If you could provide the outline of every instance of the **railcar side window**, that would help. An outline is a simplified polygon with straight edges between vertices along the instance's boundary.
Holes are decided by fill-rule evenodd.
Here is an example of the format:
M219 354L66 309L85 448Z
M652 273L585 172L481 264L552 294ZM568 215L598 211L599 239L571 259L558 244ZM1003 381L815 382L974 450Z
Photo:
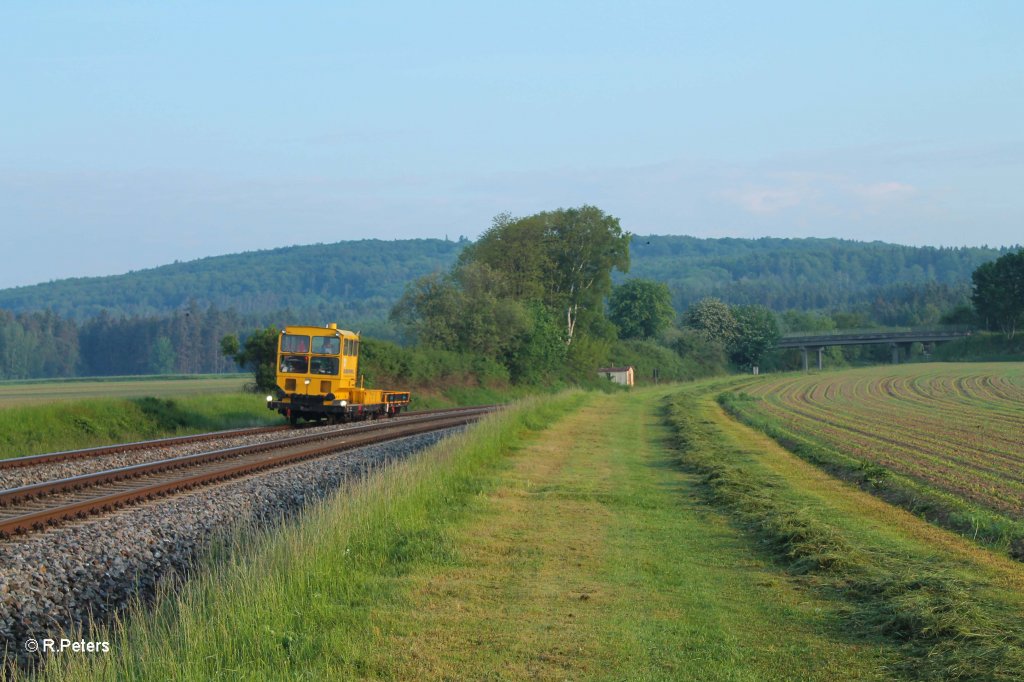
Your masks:
M314 336L312 339L312 352L316 354L326 354L337 355L340 347L340 338L333 336Z
M298 373L303 374L307 373L308 367L308 357L299 355L289 355L287 356L282 356L281 360L280 371L283 373Z
M281 342L281 353L304 353L309 352L309 337L304 335L299 335L283 334Z
M312 374L330 375L335 376L338 374L339 360L333 357L314 357L311 361L310 366Z

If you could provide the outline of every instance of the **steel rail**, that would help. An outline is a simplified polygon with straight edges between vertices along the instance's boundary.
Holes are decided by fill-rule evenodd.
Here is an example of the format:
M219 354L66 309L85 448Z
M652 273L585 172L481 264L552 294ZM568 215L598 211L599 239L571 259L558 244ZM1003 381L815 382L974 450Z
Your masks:
M493 408L477 408L440 415L423 416L419 419L380 424L355 432L349 429L331 432L331 443L308 447L313 441L326 439L306 436L268 443L205 453L162 461L163 467L131 466L123 470L133 470L131 475L116 476L117 470L53 481L3 492L8 511L20 511L9 507L47 503L41 498L68 492L79 498L83 490L113 483L121 484L145 476L165 479L151 482L138 480L132 489L112 492L97 490L101 494L85 499L75 499L41 509L30 510L0 519L0 535L6 537L16 533L38 530L65 520L81 518L111 510L136 502L296 462L388 440L467 424L478 419ZM194 471L166 481L166 473L185 467ZM284 450L276 454L267 454L273 450ZM203 465L213 465L196 473Z

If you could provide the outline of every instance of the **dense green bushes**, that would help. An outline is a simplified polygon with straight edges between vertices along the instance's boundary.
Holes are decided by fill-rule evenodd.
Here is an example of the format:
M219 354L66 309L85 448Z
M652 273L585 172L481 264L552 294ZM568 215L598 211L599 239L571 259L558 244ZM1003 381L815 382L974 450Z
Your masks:
M976 332L969 337L937 345L933 356L938 360L949 361L1019 361L1024 360L1024 335L1018 335L1011 339L1006 338L1005 334L980 332Z
M460 384L500 385L509 383L509 371L493 359L480 355L433 348L403 348L392 342L365 338L361 342L360 369L368 387L384 387L400 385L419 386L430 384Z

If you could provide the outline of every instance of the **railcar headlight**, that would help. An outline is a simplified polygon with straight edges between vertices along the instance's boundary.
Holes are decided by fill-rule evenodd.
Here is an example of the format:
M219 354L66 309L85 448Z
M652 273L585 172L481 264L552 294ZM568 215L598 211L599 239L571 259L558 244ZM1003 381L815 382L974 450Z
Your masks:
M340 402L339 400L339 405L343 407L347 405L347 401L345 400L341 400Z
M269 402L270 402L273 400L273 396L271 395L267 395L266 397L266 401Z

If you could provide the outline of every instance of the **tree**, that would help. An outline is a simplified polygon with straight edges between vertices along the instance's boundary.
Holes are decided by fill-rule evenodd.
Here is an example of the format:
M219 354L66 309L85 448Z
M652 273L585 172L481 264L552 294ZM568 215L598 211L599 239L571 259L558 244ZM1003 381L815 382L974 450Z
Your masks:
M616 269L622 272L628 272L630 261L629 251L630 233L622 231L618 219L607 215L598 208L585 205L578 209L561 209L553 213L549 230L555 270L550 275L554 304L564 312L566 323L566 344L572 343L581 309L597 309L611 288L611 270Z
M517 219L505 214L496 217L492 226L477 242L463 253L456 271L472 263L483 263L504 277L509 297L522 301L539 301L558 312L564 321L566 345L573 343L578 321L583 310L599 310L605 297L611 291L611 270L628 271L630 234L622 230L617 219L592 206L562 209Z
M421 345L448 350L477 353L498 359L509 355L523 334L530 326L529 316L523 304L508 296L508 284L504 274L495 270L486 264L473 261L461 264L449 275L436 274L421 278L408 287L402 298L392 311L392 320L399 322Z
M220 343L221 353L226 357L232 358L240 366L252 372L258 390L270 392L276 388L276 360L279 331L273 324L264 329L254 331L241 343L236 335L229 335L222 338Z
M694 378L724 373L727 367L727 360L724 346L720 340L709 338L706 334L690 329L682 329L672 342L671 347L683 360L684 372L687 377Z
M466 247L460 255L458 269L473 263L483 263L504 276L509 296L518 300L545 300L548 274L554 267L549 241L547 214L543 213L525 218L514 219L509 213L501 213L493 219L491 228L482 234L478 241Z
M671 294L666 284L648 280L632 279L613 289L609 301L609 319L619 328L619 337L623 339L647 339L656 337L674 322L675 312L671 302Z
M426 346L452 349L456 348L459 342L455 325L458 314L460 293L455 282L450 274L435 273L420 278L409 284L402 297L390 311L390 319L400 325L416 342Z
M175 353L173 345L170 339L165 336L159 336L150 349L148 361L148 371L153 374L168 374L173 372L175 363Z
M731 343L737 331L737 322L729 305L716 298L705 298L690 306L685 313L683 320L684 327L692 329L700 333L709 339L717 341L727 348Z
M589 373L605 360L616 330L604 316L604 298L611 290L611 271L629 269L629 235L621 230L618 220L589 205L575 209L562 209L521 218L500 214L479 241L467 247L451 271L420 278L407 287L402 299L392 308L391 315L418 343L434 348L475 353L500 363L517 383L583 372Z
M996 326L1011 340L1014 336L1017 328L1024 323L1024 249L1014 253L1008 253L995 260L981 265L972 273L973 290L972 301L980 319L985 320L987 324Z
M732 313L736 323L735 333L731 342L727 346L732 362L742 368L746 369L759 364L763 354L777 344L780 334L778 324L774 315L767 307L759 305L745 305L732 308Z

